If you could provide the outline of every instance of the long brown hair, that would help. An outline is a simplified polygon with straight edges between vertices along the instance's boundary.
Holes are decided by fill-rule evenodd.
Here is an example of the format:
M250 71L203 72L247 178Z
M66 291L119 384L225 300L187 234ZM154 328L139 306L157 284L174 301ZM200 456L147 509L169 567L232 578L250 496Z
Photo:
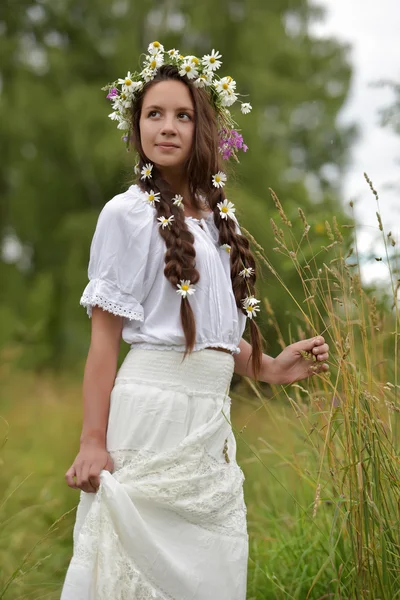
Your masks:
M230 258L232 287L237 306L243 313L247 314L240 301L247 296L254 295L256 278L256 262L251 252L248 239L243 235L237 233L233 219L222 219L217 204L226 198L223 189L214 187L212 183L212 175L223 170L221 156L218 146L218 131L216 114L204 89L195 87L186 76L180 76L177 68L172 65L163 65L158 69L154 79L146 83L133 104L132 113L132 142L139 156L139 173L144 165L151 162L144 153L141 142L139 124L144 97L148 89L161 81L178 80L188 86L194 104L195 114L195 124L192 150L184 169L188 176L189 191L196 207L200 209L199 196L205 197L214 214L214 222L219 231L219 243L231 245ZM181 279L188 280L195 285L201 276L195 267L194 235L188 229L182 209L173 204L172 200L176 192L172 190L155 165L153 165L151 181L147 179L141 181L139 174L136 181L143 191L154 191L160 193L160 202L156 202L157 216L174 217L168 228L159 227L159 231L166 244L164 275L176 290ZM196 338L196 324L193 311L187 298L181 298L180 316L186 343L185 355L193 350ZM262 359L262 338L259 328L253 319L249 319L252 351L251 355L253 372L257 380L260 372ZM247 279L238 274L245 267L252 267L255 273Z

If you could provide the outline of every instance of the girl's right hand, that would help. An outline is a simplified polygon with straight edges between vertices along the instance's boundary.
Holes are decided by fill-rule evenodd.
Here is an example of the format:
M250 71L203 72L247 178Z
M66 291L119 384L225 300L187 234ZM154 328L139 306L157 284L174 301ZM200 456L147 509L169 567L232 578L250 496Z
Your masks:
M96 444L94 445L83 445L70 468L65 475L68 486L74 489L80 489L88 493L96 493L100 485L100 471L106 470L112 473L114 469L114 464L110 455L103 445Z

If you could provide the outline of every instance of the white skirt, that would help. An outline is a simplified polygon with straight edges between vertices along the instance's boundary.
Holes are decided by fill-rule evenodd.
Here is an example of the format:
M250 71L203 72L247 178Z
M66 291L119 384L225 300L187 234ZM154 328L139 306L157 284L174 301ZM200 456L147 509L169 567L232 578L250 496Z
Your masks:
M113 473L103 470L100 475L100 487L96 494L81 492L73 535L74 549L60 600L246 600L246 591L248 554L248 538L243 490L244 475L236 461L236 442L230 423L230 398L228 394L235 361L231 354L210 349L195 351L182 362L183 352L132 348L118 371L111 394L107 439L107 448L113 458L115 469Z

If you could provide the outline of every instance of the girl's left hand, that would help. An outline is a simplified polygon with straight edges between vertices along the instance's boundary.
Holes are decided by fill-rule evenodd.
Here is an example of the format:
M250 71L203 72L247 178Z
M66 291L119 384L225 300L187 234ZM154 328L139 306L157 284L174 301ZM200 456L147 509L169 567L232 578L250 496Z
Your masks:
M329 371L329 364L322 362L327 360L329 356L329 347L322 336L317 337L293 343L285 348L274 360L274 381L272 383L284 385L293 383L309 377L316 374ZM315 355L316 361L312 360Z

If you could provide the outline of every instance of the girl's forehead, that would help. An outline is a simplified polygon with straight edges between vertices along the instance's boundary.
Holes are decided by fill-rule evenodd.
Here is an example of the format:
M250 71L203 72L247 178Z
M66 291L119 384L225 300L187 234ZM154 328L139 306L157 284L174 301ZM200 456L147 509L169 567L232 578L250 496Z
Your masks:
M143 103L144 106L152 105L156 104L158 106L168 108L180 108L184 106L189 108L193 108L193 103L189 89L186 85L177 81L163 81L154 85L146 92Z

